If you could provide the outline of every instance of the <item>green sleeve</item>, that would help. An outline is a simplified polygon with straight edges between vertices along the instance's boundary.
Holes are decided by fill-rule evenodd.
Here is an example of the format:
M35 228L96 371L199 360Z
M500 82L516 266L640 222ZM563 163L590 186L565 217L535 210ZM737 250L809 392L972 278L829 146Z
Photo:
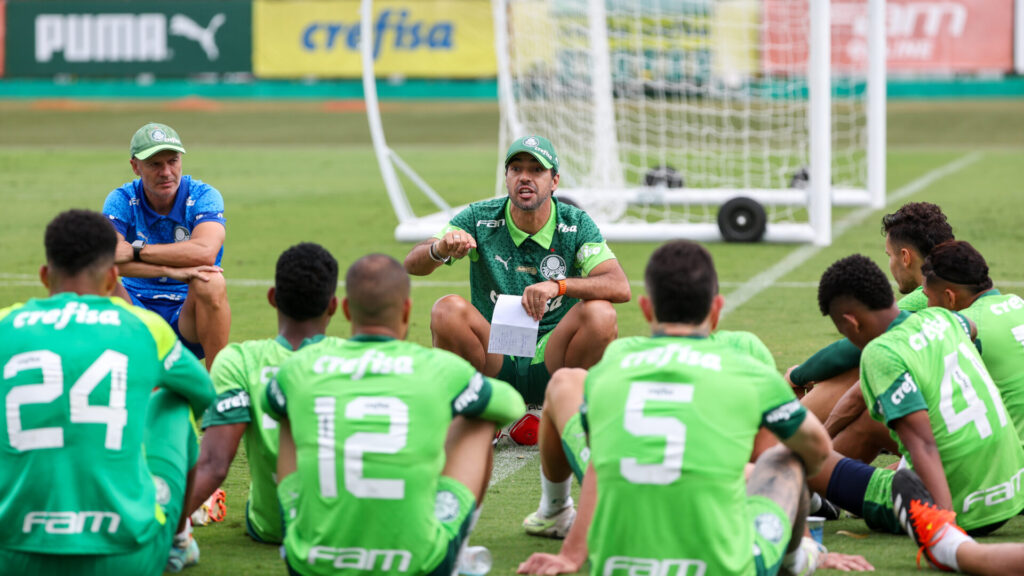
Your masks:
M469 234L475 239L477 239L473 210L471 206L468 206L457 214L437 233L433 237L436 239L442 239L448 232L455 231L460 231ZM475 249L471 249L468 255L471 261L476 261L478 257ZM448 265L453 265L456 259L450 259L445 263Z
M865 350L861 365L861 388L867 405L873 418L888 424L893 421L916 411L928 409L926 401L904 362L896 352L884 346L871 343Z
M928 307L927 298L923 291L923 287L919 286L915 290L901 298L897 303L898 309L910 312L917 312Z
M161 359L162 367L159 386L182 396L189 402L195 415L202 414L215 398L214 388L205 368L194 355L177 340L165 357ZM167 330L171 330L168 325Z
M260 399L263 412L267 414L273 419L279 421L287 417L287 406L286 397L280 383L283 376L285 376L282 369L277 375L268 385L265 392Z
M767 428L781 439L785 440L795 433L806 417L807 410L796 398L792 389L780 375L771 367L759 365L759 368L767 368L759 378L764 381L757 388L762 416L761 425Z
M793 383L799 385L805 385L831 378L858 367L861 357L861 350L844 337L820 350L790 373L790 378Z
M237 344L231 344L223 349L217 356L212 366L210 374L217 395L214 402L205 413L202 424L204 429L213 426L251 422L250 397L244 358L241 346Z
M524 402L520 394L506 382L484 376L475 370L462 387L451 403L453 416L460 415L492 421L503 426L522 416L526 411Z
M596 266L607 260L615 259L615 256L603 238L597 226L587 214L583 213L579 223L579 238L581 242L575 256L575 268L580 271L581 276L588 276Z

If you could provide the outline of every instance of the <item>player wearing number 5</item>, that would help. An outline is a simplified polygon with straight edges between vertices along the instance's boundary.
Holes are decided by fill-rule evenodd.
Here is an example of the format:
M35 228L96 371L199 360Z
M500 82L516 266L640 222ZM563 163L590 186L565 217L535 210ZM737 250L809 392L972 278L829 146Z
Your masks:
M436 301L431 313L431 328L434 346L454 352L469 361L478 371L513 384L529 404L541 404L550 374L562 367L588 368L600 359L606 346L617 336L616 314L611 304L630 300L629 281L588 214L553 197L559 183L558 158L550 141L540 136L528 136L513 142L505 158L505 180L508 196L474 203L457 214L439 234L415 246L405 258L405 268L412 275L429 275L441 265L469 256L471 305L458 295L448 295ZM488 353L490 324L496 298L501 294L521 296L524 310L540 323L536 355L523 358Z
M343 310L352 323L351 339L327 338L316 346L301 349L281 365L264 398L269 415L279 419L278 492L286 524L284 545L288 567L295 574L334 574L345 568L364 572L450 575L488 483L494 424L503 425L524 414L524 403L509 384L483 376L467 362L450 353L405 342L411 305L409 278L399 263L389 256L374 253L355 262L347 272Z
M804 474L816 474L832 445L822 424L798 402L792 390L774 369L730 344L708 337L724 305L710 253L694 242L676 241L661 246L652 256L644 273L648 296L640 299L641 310L652 325L653 338L623 338L609 346L603 359L586 374L581 420L589 439L590 457L578 523L585 522L596 490L596 505L588 537L591 573L774 574L788 552L787 569L800 574L807 556L799 553L808 498ZM758 460L747 484L743 473L760 426L769 428L785 444L766 451ZM578 570L584 559L569 555L572 567L560 562L553 569L523 565L520 572L551 573ZM574 544L578 530L567 536L566 548Z
M0 310L0 397L5 398L5 416L0 421L0 536L0 572L7 574L159 574L163 572L185 493L186 475L198 455L193 413L202 413L215 396L207 373L158 315L112 297L119 273L114 263L117 235L111 223L99 213L75 210L60 214L48 225L45 235L46 264L40 274L51 296Z

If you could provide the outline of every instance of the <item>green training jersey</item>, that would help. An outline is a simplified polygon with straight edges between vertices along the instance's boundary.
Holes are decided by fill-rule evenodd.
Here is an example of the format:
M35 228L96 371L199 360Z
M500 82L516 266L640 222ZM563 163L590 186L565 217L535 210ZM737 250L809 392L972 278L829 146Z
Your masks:
M709 335L711 340L727 344L739 351L748 355L753 359L758 361L770 367L775 368L775 360L767 346L753 333L745 331L718 330Z
M922 286L918 286L915 290L905 295L897 301L897 307L901 310L909 312L917 312L928 307L927 296L924 294Z
M1024 469L1024 452L998 391L969 336L969 326L961 316L941 308L927 308L914 314L902 313L888 330L865 347L861 361L861 387L872 417L890 426L893 421L920 410L927 411L960 526L969 530L1010 518L1024 508L1024 493L1018 489ZM912 457L901 442L900 451L913 467ZM899 442L894 431L892 437Z
M278 423L264 412L260 399L265 393L267 386L276 374L279 365L294 353L287 340L280 336L274 339L256 340L230 344L219 353L211 369L211 376L218 396L203 417L203 427L247 423L243 436L251 479L247 509L248 522L257 536L266 542L280 542L283 537L280 510L276 490L276 476L278 445ZM323 335L305 341L303 345L320 341Z
M743 470L749 459L757 432L763 424L783 439L791 437L807 414L779 372L728 344L712 338L686 337L631 338L613 341L598 364L591 368L585 382L585 402L581 410L589 435L592 462L598 479L598 498L588 539L592 574L661 573L754 575L754 529L746 513L747 499Z
M198 414L214 399L213 389L205 370L178 340L169 326L157 314L130 305L120 299L65 293L0 310L0 361L3 371L0 392L7 406L0 430L0 548L46 554L121 554L131 552L155 538L166 522L177 523L177 518L165 518L158 504L158 489L145 461L142 440L151 390L157 385L184 396Z
M455 414L481 418L504 425L526 412L520 395L506 383L481 376L468 362L446 351L381 337L356 336L348 341L329 337L319 345L300 350L283 363L265 398L271 413L288 418L296 449L299 491L295 517L290 518L284 541L289 565L308 574L334 574L341 568L386 573L427 573L443 560L446 551L435 546L443 531L439 517L446 514L444 493L436 493L445 458L444 445L449 425Z
M982 358L999 391L1006 409L1014 423L1019 437L1024 444L1024 301L1016 295L1004 295L993 289L983 294L960 313L974 322L978 332L977 340L980 344Z
M527 286L547 280L587 276L599 264L615 257L601 235L597 226L584 211L552 199L553 207L548 223L536 234L529 235L516 227L509 212L509 197L500 197L471 204L455 216L436 237L440 238L452 230L460 230L473 236L478 246L469 252L471 302L490 323L498 294L522 295ZM578 300L563 294L550 300L539 327L540 336L553 329Z

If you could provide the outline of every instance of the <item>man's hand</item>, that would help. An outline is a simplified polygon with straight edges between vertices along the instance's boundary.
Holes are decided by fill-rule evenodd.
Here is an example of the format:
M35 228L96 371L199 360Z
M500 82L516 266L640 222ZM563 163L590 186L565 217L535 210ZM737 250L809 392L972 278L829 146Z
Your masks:
M177 281L187 283L194 279L198 279L204 282L208 282L212 274L223 274L223 269L218 266L207 266L202 266L178 268L169 267L167 277Z
M475 239L469 234L463 231L458 230L454 230L445 234L441 239L436 242L436 254L442 258L450 258L459 259L465 256L469 251L477 246Z
M786 370L784 377L787 382L790 385L798 399L801 399L809 390L807 386L799 385L793 383L791 377L791 373L800 365L794 365Z
M828 552L824 555L821 563L817 569L832 569L842 571L874 571L874 567L862 556Z
M132 262L134 259L134 249L130 243L122 239L120 239L116 246L115 253L115 264L122 264L128 262Z
M522 305L526 312L535 320L540 321L545 313L548 300L557 296L559 291L559 286L556 282L550 281L544 281L526 287L522 297Z
M517 574L536 574L553 576L559 574L575 573L580 569L580 565L562 555L555 555L544 553L534 553L524 562L520 564L517 570Z

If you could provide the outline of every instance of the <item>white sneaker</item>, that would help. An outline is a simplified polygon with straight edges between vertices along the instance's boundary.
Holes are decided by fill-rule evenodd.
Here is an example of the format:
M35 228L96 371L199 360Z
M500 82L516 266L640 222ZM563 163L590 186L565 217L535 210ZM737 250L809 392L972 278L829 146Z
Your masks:
M542 516L539 510L532 513L523 520L523 527L526 533L532 535L560 539L564 539L575 519L576 515L576 511L570 499L569 504L554 515L549 517Z
M197 543L190 533L188 534L187 541L181 542L176 535L175 540L172 545L165 569L166 572L176 573L180 572L186 568L198 564L200 556L200 551Z

